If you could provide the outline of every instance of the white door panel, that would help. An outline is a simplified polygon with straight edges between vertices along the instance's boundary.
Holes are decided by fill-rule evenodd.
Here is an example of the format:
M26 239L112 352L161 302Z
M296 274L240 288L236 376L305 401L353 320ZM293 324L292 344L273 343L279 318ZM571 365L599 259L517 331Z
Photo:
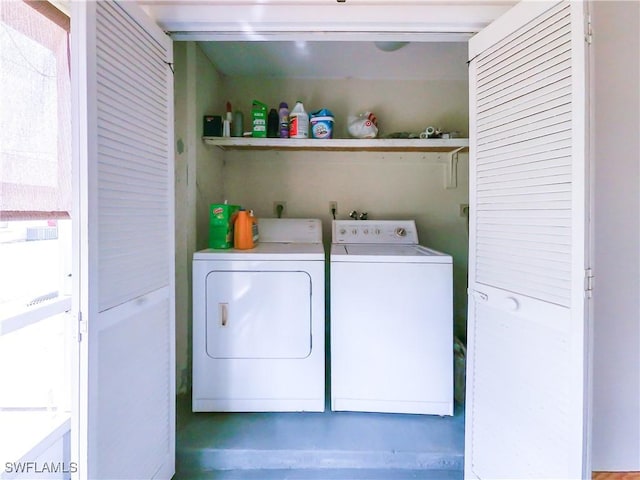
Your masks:
M103 2L73 2L72 45L74 101L74 167L77 173L75 214L79 217L80 231L77 243L80 258L75 275L79 302L76 306L84 321L81 331L78 408L74 423L73 456L78 465L77 479L170 479L174 472L175 432L174 289L173 152L172 129L173 79L169 64L173 61L171 41L133 3Z
M570 369L566 362L569 346L561 333L551 335L548 328L555 331L559 322L566 330L568 310L562 307L555 307L565 311L553 312L543 321L537 321L545 317L510 312L513 303L498 301L498 309L482 302L475 302L475 344L473 365L474 413L471 426L472 444L472 470L481 478L494 479L531 478L571 478L568 446L571 440L567 416L572 406L569 401ZM528 351L537 352L533 356Z
M522 2L470 41L470 212L469 306L465 477L485 479L582 478L589 471L584 418L586 409L585 289L585 120L586 76L583 2Z

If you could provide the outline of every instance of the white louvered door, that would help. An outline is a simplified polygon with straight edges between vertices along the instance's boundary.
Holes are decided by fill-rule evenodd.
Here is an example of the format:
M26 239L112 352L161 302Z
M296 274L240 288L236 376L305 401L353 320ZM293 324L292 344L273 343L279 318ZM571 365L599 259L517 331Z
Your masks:
M75 306L82 316L80 348L78 414L75 418L73 454L78 465L77 479L170 479L174 473L175 461L174 259L173 178L173 110L172 43L132 2L95 2L73 2L72 45L74 100L75 160L78 198L75 211L81 226L78 240L79 268L76 272L79 303Z
M523 2L470 41L470 129L471 133L470 188L471 216L465 477L485 479L578 479L589 473L586 443L586 339L585 260L586 167L585 116L586 105L584 15L582 2Z

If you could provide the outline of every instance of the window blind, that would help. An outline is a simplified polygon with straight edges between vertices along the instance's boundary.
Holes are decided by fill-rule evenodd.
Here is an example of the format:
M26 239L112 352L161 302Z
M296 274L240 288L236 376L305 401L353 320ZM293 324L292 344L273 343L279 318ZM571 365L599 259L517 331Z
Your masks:
M42 219L69 218L71 209L71 134L69 53L68 42L69 19L47 2L0 2L0 76L2 87L0 91L0 221Z

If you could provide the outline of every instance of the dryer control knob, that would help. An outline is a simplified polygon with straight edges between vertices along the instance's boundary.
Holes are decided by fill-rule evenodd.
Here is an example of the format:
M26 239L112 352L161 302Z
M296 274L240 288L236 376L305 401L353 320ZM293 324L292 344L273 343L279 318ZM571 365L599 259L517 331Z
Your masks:
M405 237L407 234L406 229L402 227L399 227L395 229L395 232L396 236L401 237Z

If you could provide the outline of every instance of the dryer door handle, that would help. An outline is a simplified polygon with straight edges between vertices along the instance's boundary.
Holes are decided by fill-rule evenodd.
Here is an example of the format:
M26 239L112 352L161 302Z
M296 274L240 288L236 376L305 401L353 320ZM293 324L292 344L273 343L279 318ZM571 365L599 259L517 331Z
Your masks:
M220 323L222 327L226 327L228 324L228 303L219 303L219 313Z

